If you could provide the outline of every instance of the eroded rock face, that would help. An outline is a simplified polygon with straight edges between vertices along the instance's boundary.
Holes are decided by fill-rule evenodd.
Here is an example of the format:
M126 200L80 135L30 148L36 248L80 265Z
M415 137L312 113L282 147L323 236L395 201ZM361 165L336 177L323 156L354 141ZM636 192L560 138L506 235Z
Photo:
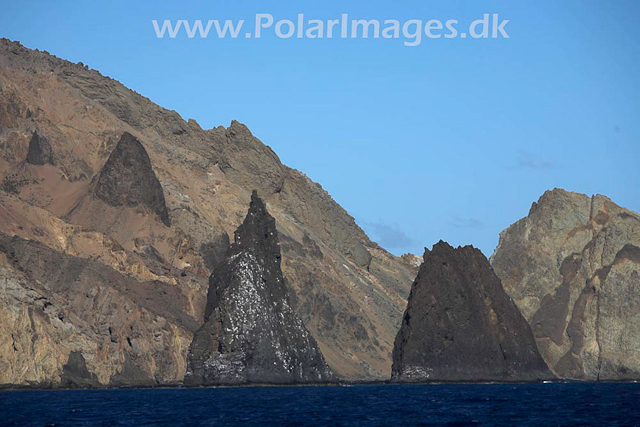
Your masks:
M185 383L191 384L293 383L325 382L334 378L313 338L290 306L288 293L281 270L281 256L278 241L275 220L267 211L263 202L254 190L248 213L243 223L235 233L235 241L229 248L225 258L211 276L205 315L205 324L196 333L189 351L188 366Z
M620 207L603 195L589 196L557 189L547 192L532 206L528 216L513 224L501 233L499 244L491 259L492 266L532 327L539 350L552 370L562 378L614 380L640 378L640 248L640 215Z
M141 385L174 384L182 380L186 367L186 352L193 333L199 322L187 314L189 302L177 287L158 282L140 282L94 260L84 259L63 254L37 242L0 234L0 384L17 384L39 386L83 387L113 385Z
M479 381L488 380L511 381L527 381L549 379L553 377L537 350L531 329L503 288L484 255L477 249L470 246L454 248L441 240L431 251L425 250L424 259L411 291L401 328L396 338L393 354L392 380L408 382L441 381Z
M94 190L94 196L113 206L121 206L134 207L140 205L144 205L157 215L165 225L170 226L170 220L166 205L162 187L152 168L148 154L140 142L131 133L125 132L118 143L100 172Z

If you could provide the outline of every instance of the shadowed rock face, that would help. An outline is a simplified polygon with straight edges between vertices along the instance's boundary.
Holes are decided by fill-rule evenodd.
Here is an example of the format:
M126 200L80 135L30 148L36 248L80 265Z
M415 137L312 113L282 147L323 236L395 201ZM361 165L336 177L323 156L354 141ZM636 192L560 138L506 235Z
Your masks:
M498 278L494 273L488 261L480 251L470 246L454 248L441 240L431 251L426 250L418 275L412 287L401 328L396 338L393 354L392 380L409 382L430 381L475 381L486 380L525 381L549 379L552 375L538 352L529 326L518 310L515 304L504 291Z
M100 385L97 376L93 373L89 372L84 358L81 352L77 351L72 351L69 355L67 363L63 367L63 372L59 386L65 388L86 388L95 387Z
M640 255L640 215L620 207L604 196L598 195L591 197L558 189L546 192L533 204L527 217L519 220L501 233L499 243L491 259L494 270L501 279L507 293L512 297L531 326L540 352L551 369L562 378L616 380L640 379Z
M113 206L121 206L134 207L142 204L158 215L161 221L166 225L171 225L162 187L153 170L148 154L140 142L131 133L125 132L121 138L99 174L94 192L94 196Z
M200 251L209 270L212 270L223 260L230 243L229 236L225 233L220 234L222 235L217 236L211 241L207 243L203 243L200 248Z
M247 216L235 233L235 241L229 248L225 258L210 277L210 285L205 313L205 323L196 333L189 352L185 384L293 383L306 382L323 382L332 380L333 376L314 340L289 304L289 297L281 271L281 256L278 241L275 220L267 211L263 202L254 190Z
M26 162L33 165L40 165L49 164L53 163L52 150L51 146L48 140L40 135L35 131L29 143L29 148L28 153L26 158Z

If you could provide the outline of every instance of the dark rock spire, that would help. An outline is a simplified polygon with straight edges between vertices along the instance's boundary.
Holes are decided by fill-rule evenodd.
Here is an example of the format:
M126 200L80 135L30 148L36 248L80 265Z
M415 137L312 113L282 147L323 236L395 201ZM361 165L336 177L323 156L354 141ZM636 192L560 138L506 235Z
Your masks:
M26 158L26 162L33 165L39 165L52 164L53 162L52 149L48 140L40 135L35 130L29 143L29 150Z
M112 206L121 206L134 207L142 204L158 215L161 221L166 225L171 225L162 187L153 170L150 159L143 145L130 133L124 132L118 143L100 172L94 190L94 195Z
M424 260L412 288L401 327L396 339L393 354L392 380L412 382L437 381L528 381L553 378L537 349L530 327L514 303L506 293L485 256L477 249L470 246L454 248L441 240L431 251L425 250Z
M334 378L316 343L290 305L288 293L281 270L281 257L276 228L275 220L267 211L265 204L254 190L248 213L242 225L236 230L234 241L230 246L223 261L216 268L211 276L205 315L205 323L195 334L188 356L188 367L184 383L204 385L216 384L325 382Z

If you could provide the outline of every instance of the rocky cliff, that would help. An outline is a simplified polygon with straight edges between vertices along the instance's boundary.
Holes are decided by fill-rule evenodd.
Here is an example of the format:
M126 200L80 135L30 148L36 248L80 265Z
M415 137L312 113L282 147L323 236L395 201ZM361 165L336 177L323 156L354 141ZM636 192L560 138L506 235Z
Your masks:
M592 197L557 189L544 194L531 208L528 216L515 223L501 233L499 243L491 259L495 271L533 329L539 350L548 364L557 375L564 378L598 380L640 379L640 300L637 293L640 288L640 215L618 206L606 197L598 195Z
M118 298L128 299L126 312L115 311L102 319L105 327L88 334L81 344L68 341L76 336L63 327L59 335L55 317L35 317L32 327L20 329L24 345L51 337L37 349L46 367L35 364L27 348L16 352L11 345L0 346L0 364L13 373L0 381L21 384L39 382L55 384L61 381L65 365L74 367L65 378L78 378L77 372L83 372L81 358L71 352L80 352L89 373L81 377L87 380L95 373L101 385L113 382L181 381L186 367L186 350L197 327L203 324L209 277L225 254L229 237L243 221L253 188L257 189L276 220L282 255L282 270L291 305L317 343L329 366L343 379L384 379L390 375L391 352L415 269L372 242L341 207L318 185L301 173L282 164L274 152L251 134L248 128L237 121L205 131L194 120L184 121L177 113L162 108L97 71L1 39L0 50L0 232L49 248L59 256L69 256L99 265L123 276L129 285L118 289ZM161 283L164 291L185 303L186 315L193 319L195 327L172 320L171 312L155 311L167 328L153 324L131 341L133 350L155 348L152 361L129 351L125 332L105 351L110 322L121 322L131 314L146 319L151 309L128 295L138 284ZM30 324L28 312L40 312L39 294L25 299L5 292L4 318L0 316L0 330L11 344L11 333L17 326ZM70 287L66 319L84 319L89 309ZM31 280L12 263L3 270L13 289L19 283L29 289ZM114 288L105 279L95 275L93 285L112 294ZM56 299L60 289L45 272L43 278L51 284L49 299ZM114 376L123 371L145 373L138 376ZM114 304L108 299L100 299L97 306ZM52 333L41 335L38 328Z
M255 191L252 195L249 211L243 223L235 232L234 243L230 246L224 259L216 268L210 279L210 284L205 312L205 323L195 334L188 356L188 368L184 383L201 385L259 383L296 383L327 382L335 377L325 362L315 340L309 333L300 319L290 306L288 293L281 270L281 256L275 221Z
M413 284L401 328L396 338L393 354L392 380L404 382L448 381L528 381L554 378L538 351L530 328L511 298L507 295L485 256L477 249L470 246L454 248L441 240L431 251L426 250L417 278Z
M60 386L140 385L173 384L182 379L186 368L185 359L191 336L199 323L189 313L189 300L174 286L156 281L138 281L97 261L64 254L38 242L0 234L0 383L39 386Z

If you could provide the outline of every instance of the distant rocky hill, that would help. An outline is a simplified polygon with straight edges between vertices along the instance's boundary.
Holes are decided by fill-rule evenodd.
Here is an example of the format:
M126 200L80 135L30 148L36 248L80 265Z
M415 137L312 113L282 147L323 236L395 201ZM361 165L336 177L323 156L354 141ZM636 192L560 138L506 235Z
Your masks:
M507 295L485 256L479 250L469 246L454 248L441 240L431 251L425 250L424 259L412 288L400 330L396 338L393 354L392 380L402 382L453 381L534 381L554 378L538 351L530 327L511 298Z
M603 195L589 196L557 189L547 192L532 206L528 216L515 223L501 233L499 243L491 259L492 266L501 279L505 289L515 301L533 329L539 350L552 370L561 378L596 380L640 379L640 215L620 207Z
M184 121L176 112L167 110L100 73L4 39L0 41L0 230L3 234L0 263L0 384L68 384L73 381L106 384L159 384L181 382L186 371L188 349L195 331L203 324L209 275L224 257L230 237L244 219L253 188L257 190L276 221L282 255L282 270L293 310L316 341L327 363L339 377L349 379L384 379L390 377L391 351L416 268L374 244L352 219L318 184L280 162L276 154L239 122L204 131L194 120Z

